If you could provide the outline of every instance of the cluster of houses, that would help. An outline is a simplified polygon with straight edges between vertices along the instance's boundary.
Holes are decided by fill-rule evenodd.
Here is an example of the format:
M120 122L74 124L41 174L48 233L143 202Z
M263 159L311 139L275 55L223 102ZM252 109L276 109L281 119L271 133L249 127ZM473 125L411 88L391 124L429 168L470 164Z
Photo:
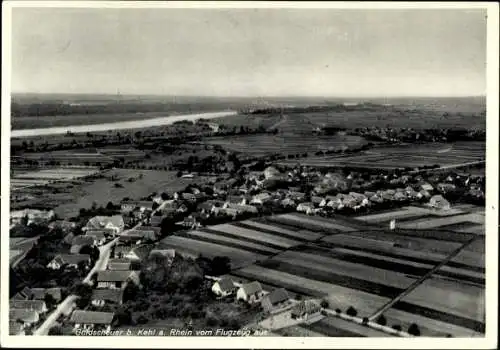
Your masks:
M24 335L26 331L39 323L41 319L48 311L48 307L47 303L50 299L51 305L60 302L62 297L60 288L30 288L26 287L14 295L9 302L9 331L10 335Z
M140 226L133 230L130 230L120 235L116 244L113 248L105 270L98 271L96 275L95 286L90 301L91 305L99 309L106 305L111 306L120 306L124 301L124 291L130 283L140 287L140 271L137 269L138 263L148 258L156 256L161 257L167 264L171 264L175 256L175 250L171 249L151 249L151 245L142 244L147 242L156 240L159 234L159 229L148 226ZM76 310L71 315L70 322L73 326L74 331L81 330L109 330L114 320L114 313L102 311Z
M34 223L40 223L47 222L51 220L56 216L53 210L47 210L49 211L44 210L30 209L24 209L22 210L15 210L10 212L10 223L11 227L15 225L20 224L25 220L27 225Z
M298 320L303 319L319 314L323 308L314 300L304 300L297 303L290 298L288 292L283 288L278 288L266 294L258 280L243 284L236 284L231 278L225 277L213 283L211 290L219 298L235 297L235 299L252 305L259 304L266 313L274 313L291 307L291 317Z

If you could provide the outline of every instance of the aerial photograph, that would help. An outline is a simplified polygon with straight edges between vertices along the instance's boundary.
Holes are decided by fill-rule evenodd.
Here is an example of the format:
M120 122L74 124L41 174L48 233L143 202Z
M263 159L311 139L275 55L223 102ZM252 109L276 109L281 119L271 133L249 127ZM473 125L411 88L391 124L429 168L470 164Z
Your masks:
M328 337L455 338L486 337L485 216L487 9L443 9L155 8L13 7L11 16L10 189L8 312L10 336Z

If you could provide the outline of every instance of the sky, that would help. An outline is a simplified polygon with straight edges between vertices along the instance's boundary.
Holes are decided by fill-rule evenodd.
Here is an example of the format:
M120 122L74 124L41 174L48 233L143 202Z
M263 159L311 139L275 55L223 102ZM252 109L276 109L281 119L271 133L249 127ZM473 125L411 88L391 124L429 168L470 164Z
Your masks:
M133 94L216 96L329 96L333 97L462 96L484 95L486 90L486 25L485 10L435 9L430 10L302 9L102 9L77 8L13 8L12 16L12 91L30 93L64 93Z

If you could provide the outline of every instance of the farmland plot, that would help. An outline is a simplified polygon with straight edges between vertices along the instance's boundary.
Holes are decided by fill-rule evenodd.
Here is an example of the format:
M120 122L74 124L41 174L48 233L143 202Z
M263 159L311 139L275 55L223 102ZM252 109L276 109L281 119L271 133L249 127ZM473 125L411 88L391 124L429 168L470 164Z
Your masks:
M425 281L402 300L403 303L408 303L431 310L435 313L432 317L445 322L454 324L479 331L484 328L485 314L485 293L484 288L455 281L445 280L437 277L433 277ZM396 308L401 309L397 303Z
M371 223L379 223L388 221L394 219L399 220L403 219L412 218L420 215L423 213L427 213L427 211L422 208L415 207L409 208L408 207L393 211L374 214L369 215L357 216L356 219L359 220Z
M398 288L405 289L415 281L415 278L410 278L405 274L354 263L343 261L339 259L325 257L325 256L291 251L280 254L272 258L273 261L278 261L301 266L311 270L311 274L315 270L354 278L369 282L381 284Z
M385 317L389 326L396 325L402 326L402 328L407 330L412 323L416 323L421 331L421 336L438 337L444 337L449 334L455 337L482 337L484 334L470 329L424 316L392 308L384 313L384 317Z
M393 337L393 335L352 322L336 317L331 316L322 318L320 321L307 325L301 325L301 327L316 332L324 334L330 337Z
M195 239L204 238L208 239L212 241L217 244L223 244L223 245L228 243L240 246L244 249L254 250L258 253L267 254L275 254L280 251L258 244L246 241L243 239L237 239L219 235L213 234L208 232L198 231L192 231L188 232L188 235Z
M210 229L227 233L244 238L248 238L257 240L279 246L286 249L292 246L300 244L300 242L278 236L275 236L255 230L251 230L229 224L223 224L221 225L211 226Z
M322 282L288 273L253 265L232 272L233 275L251 278L266 283L281 286L292 291L296 291L300 293L304 290L310 290L304 294L315 296L324 296L330 302L330 308L339 308L344 311L350 306L352 306L357 309L360 317L368 316L382 306L387 303L390 299L344 287L333 284Z
M235 268L247 264L249 264L259 259L265 258L265 256L240 249L233 248L225 246L224 245L198 241L194 239L176 236L169 236L161 241L162 245L168 246L180 251L181 253L184 248L190 253L201 254L208 257L222 256L226 256L230 258L232 267Z
M328 222L323 220L318 220L304 215L290 214L283 214L278 216L284 220L289 220L296 223L308 224L320 227L326 230L333 230L337 231L346 232L354 231L354 229L350 227L332 222Z
M481 215L475 214L468 214L460 215L449 217L445 217L432 219L428 219L418 220L402 223L399 227L406 229L426 229L437 228L448 225L462 223L471 222L479 224L483 224L485 219Z
M276 232L291 236L291 238L294 238L310 240L315 240L321 237L323 235L313 232L308 232L305 236L302 231L296 231L285 229L276 225L270 225L255 221L250 220L242 221L246 225L254 227L256 229L261 229L265 230L269 232Z

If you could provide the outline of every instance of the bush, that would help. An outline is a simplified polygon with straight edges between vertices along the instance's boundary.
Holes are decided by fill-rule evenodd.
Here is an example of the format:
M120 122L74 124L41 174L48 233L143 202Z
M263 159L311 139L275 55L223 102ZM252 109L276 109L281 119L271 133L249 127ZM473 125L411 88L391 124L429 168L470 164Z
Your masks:
M357 311L354 307L350 306L347 310L346 313L347 315L355 317L357 315Z
M219 324L219 320L213 316L209 316L207 319L207 325L210 327L217 326Z
M366 317L363 317L362 322L363 325L367 325L369 321L370 320Z
M329 304L327 300L322 300L320 306L323 308L328 308L329 306Z
M399 325L393 325L392 328L397 331L401 331L402 329L403 328Z
M123 185L119 183L115 183L114 186L116 188L123 188Z
M59 326L54 326L49 329L48 335L63 335L63 331L61 327Z
M382 315L378 317L377 322L378 324L383 326L387 325L387 321L385 317Z
M420 332L418 325L414 323L413 323L409 326L408 331L408 333L415 336L420 336L421 333Z
M335 311L338 315L339 314L342 312L341 309L337 308L336 307Z

